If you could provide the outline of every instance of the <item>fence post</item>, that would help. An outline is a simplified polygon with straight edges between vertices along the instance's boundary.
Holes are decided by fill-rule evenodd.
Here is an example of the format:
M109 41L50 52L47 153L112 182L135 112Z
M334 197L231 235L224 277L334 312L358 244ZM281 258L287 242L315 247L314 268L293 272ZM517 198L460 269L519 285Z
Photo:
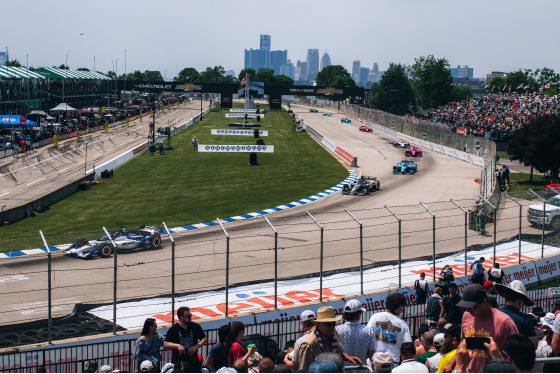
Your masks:
M163 222L163 227L164 225L165 230L171 241L171 324L174 325L175 297L175 244L174 239L172 235L165 222Z
M426 205L422 202L419 203L425 208L427 212L431 214L433 222L433 269L433 273L434 283L436 280L436 272L435 268L436 254L436 217L434 213L428 208L427 209Z
M518 259L518 263L521 264L521 245L522 225L522 204L506 193L503 194L514 202L519 206L519 242Z
M494 262L496 259L496 237L497 217L497 208L486 199L484 197L480 196L479 197L494 209L494 231L493 246L493 250Z
M222 229L226 237L226 273L225 296L225 317L228 317L229 309L229 268L230 246L230 238L227 232L223 226L220 219L218 218L217 217L217 221Z
M364 291L363 270L363 225L351 212L346 209L344 210L359 224L360 236L360 289L361 295L364 295Z
M103 227L103 230L111 242L113 250L114 264L114 274L113 297L113 334L116 335L117 317L117 248L115 243L112 237L109 233L105 227Z
M323 273L324 253L324 249L323 244L324 246L323 236L324 230L322 225L307 211L307 213L312 219L320 228L321 232L320 247L320 302L322 302L323 296Z
M531 193L538 198L543 202L542 223L541 245L541 258L544 258L544 244L545 228L546 208L546 200L541 197L531 189L529 189L530 193Z
M274 244L274 257L275 255L274 262L274 307L276 311L277 309L277 302L278 294L277 290L278 282L278 235L277 231L267 218L267 217L263 215L263 217L274 232L275 243Z
M467 246L468 230L468 213L465 209L452 199L450 199L450 201L464 212L465 220L465 244L464 265L464 273L466 277L467 275L467 252L468 244Z
M398 244L398 256L399 284L399 289L401 288L402 284L401 269L402 271L402 260L401 262L402 256L402 241L401 243L402 238L401 219L386 205L385 204L385 208L390 211L393 216L398 220L398 239L399 237Z
M39 231L41 237L46 249L48 258L48 266L47 270L48 274L48 301L47 299L48 305L47 304L48 311L48 343L51 344L52 342L52 275L51 256L51 252L46 240L44 236L42 231Z

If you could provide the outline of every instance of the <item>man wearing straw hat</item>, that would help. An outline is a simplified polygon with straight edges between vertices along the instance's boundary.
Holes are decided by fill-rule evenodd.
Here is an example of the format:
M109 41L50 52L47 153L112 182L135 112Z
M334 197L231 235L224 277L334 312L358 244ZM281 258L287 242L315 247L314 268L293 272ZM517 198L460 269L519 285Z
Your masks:
M341 355L343 359L349 361L353 364L361 364L361 361L356 357L351 357L343 352L343 348L335 328L336 322L342 319L341 315L337 316L333 307L329 306L323 306L317 310L317 318L313 321L317 326L315 331L302 337L301 343L297 353L299 370L308 371L310 365L314 362L316 357L325 352L335 352Z

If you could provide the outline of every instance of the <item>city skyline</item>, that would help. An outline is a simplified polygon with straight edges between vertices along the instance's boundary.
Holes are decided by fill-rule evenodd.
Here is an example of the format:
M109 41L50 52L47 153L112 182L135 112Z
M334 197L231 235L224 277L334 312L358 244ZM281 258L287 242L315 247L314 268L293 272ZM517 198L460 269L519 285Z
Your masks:
M0 52L9 49L10 59L17 59L24 65L49 67L67 63L73 69L86 67L100 71L116 70L118 74L127 73L137 70L158 70L170 80L183 68L192 67L200 71L219 65L238 74L244 64L243 50L250 47L259 48L259 34L272 36L272 50L288 51L287 57L296 67L296 60L305 61L309 48L328 52L332 65L342 65L351 73L353 60L361 60L361 66L371 69L376 62L380 71L386 70L391 62L409 65L418 57L430 55L448 60L451 67L467 65L474 70L474 76L483 78L492 71L510 71L548 67L560 73L560 51L555 47L555 19L560 12L560 2L538 0L528 3L520 0L472 1L467 5L441 0L427 0L420 2L409 0L350 0L343 5L331 0L286 0L263 3L250 0L231 2L181 2L166 0L155 3L142 0L124 0L118 3L101 0L91 7L67 0L56 0L52 4L32 0L25 2L4 3L3 10L8 17L3 20L4 36L0 42ZM248 19L247 27L239 20Z

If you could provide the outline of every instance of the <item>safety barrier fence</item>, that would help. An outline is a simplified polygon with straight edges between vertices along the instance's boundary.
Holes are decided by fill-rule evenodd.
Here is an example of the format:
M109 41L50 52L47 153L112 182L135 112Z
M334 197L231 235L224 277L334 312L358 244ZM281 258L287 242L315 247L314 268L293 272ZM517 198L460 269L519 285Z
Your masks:
M79 343L70 346L48 347L0 354L0 371L12 373L25 372L35 372L42 366L49 372L84 372L86 361L95 360L100 368L103 365L109 365L114 369L131 372L136 372L138 363L131 358L138 334L134 336L122 337L122 340L102 343ZM287 342L298 339L302 334L299 320L293 319L285 321L277 321L261 324L246 324L244 343L256 343L258 351L264 356L268 356L274 359L277 352L283 349ZM416 337L419 326L425 322L424 305L413 304L406 307L403 313L403 317L410 327L412 335ZM554 292L547 288L529 290L528 295L535 303L546 311L552 311L552 304L555 299L549 296ZM198 352L205 360L211 347L217 340L218 328L205 330L208 337L207 343L201 347ZM381 308L367 310L362 316L361 323L366 324L372 315L386 310ZM171 351L162 350L162 364L171 361ZM560 357L537 359L537 363L552 362L560 362ZM501 305L502 299L499 295L497 300ZM318 306L310 306L314 311Z
M339 209L314 211L312 204L308 212L259 218L228 224L219 220L203 230L189 230L162 236L161 246L149 233L131 229L127 238L109 240L105 230L58 235L50 234L2 239L2 245L32 248L44 247L37 256L11 257L0 259L2 288L0 296L4 301L0 307L0 347L4 347L140 328L145 318L154 316L160 321L170 323L178 305L190 305L197 320L219 317L231 317L240 313L273 310L276 316L257 313L258 319L264 321L281 317L285 307L297 307L307 302L326 301L349 295L370 295L390 289L408 289L422 270L433 280L445 261L452 263L456 277L466 277L473 260L482 254L486 257L485 267L491 267L494 261L514 269L507 276L531 283L541 281L544 274L530 264L526 270L513 266L553 255L560 246L558 234L549 228L532 227L526 222L527 202L504 195L499 205L483 199L489 215L485 236L481 235L481 223L471 211L474 201L467 199L353 210ZM83 255L98 254L89 261L69 256L62 251L44 253L44 248L70 248L73 243L84 243L89 241L93 252L85 251ZM62 319L73 312L74 320L86 312L90 325L79 324L71 332L64 328L68 320ZM549 268L543 264L543 271L551 270L547 277L559 274L557 268ZM173 227L189 225L168 224L171 233ZM351 200L368 197L348 196ZM27 334L18 333L25 327Z

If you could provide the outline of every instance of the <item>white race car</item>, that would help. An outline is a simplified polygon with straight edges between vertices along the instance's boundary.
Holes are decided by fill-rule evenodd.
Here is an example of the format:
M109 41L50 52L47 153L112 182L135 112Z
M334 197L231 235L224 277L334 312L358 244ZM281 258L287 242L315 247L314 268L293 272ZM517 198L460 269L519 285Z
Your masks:
M402 148L406 148L410 146L410 144L401 139L397 139L392 142L392 143L394 147Z

